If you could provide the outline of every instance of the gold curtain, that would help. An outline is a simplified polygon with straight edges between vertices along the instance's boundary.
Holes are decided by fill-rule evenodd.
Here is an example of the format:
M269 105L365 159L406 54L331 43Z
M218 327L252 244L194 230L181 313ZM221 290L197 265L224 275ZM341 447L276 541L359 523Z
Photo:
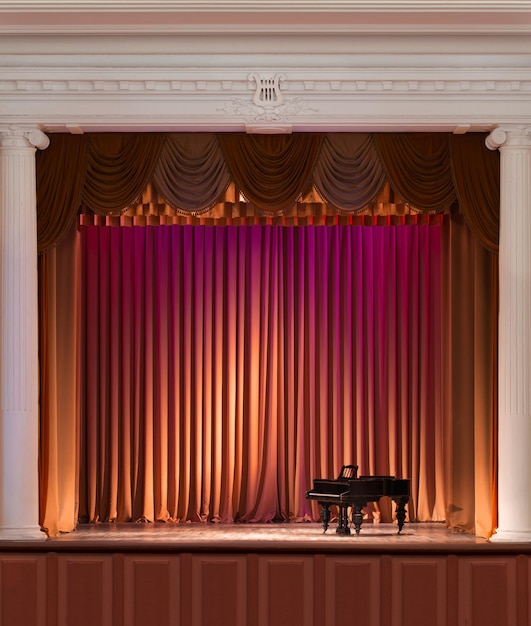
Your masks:
M445 385L444 390L445 441L448 457L446 465L446 518L448 527L488 538L496 526L497 507L496 498L497 440L497 345L498 261L497 254L487 250L471 232L462 216L453 216L445 235L443 247L444 278L443 295L444 362Z

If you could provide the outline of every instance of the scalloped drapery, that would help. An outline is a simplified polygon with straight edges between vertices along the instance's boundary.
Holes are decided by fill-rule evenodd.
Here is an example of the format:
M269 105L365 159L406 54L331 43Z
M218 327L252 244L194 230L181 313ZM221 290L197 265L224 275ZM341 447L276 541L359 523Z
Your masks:
M345 134L337 133L324 136L322 147L313 172L313 182L317 190L326 201L344 210L353 211L361 210L369 203L375 199L385 184L386 178L374 141L373 135L361 133L357 134Z
M485 150L483 145L475 140L475 136L473 134L460 136L450 135L450 146L454 183L459 205L467 209L462 211L468 226L486 248L492 251L497 251L498 247L499 227L500 163L498 151ZM470 184L477 175L477 162L481 163L481 184L475 185Z
M446 133L304 133L289 135L260 135L200 133L96 133L87 135L52 135L50 148L37 153L38 242L40 253L56 245L70 228L83 202L96 213L117 214L137 199L150 182L154 182L166 202L176 210L193 213L204 212L221 200L229 183L234 182L248 200L261 210L279 213L295 203L312 185L330 203L344 211L356 212L377 196L384 184L389 183L402 200L421 211L446 212L457 203L469 226L488 249L497 250L499 222L499 154L486 149L484 132L456 136Z
M231 174L223 158L219 144L215 135L206 133L180 133L167 136L159 160L155 165L153 175L153 181L163 199L174 209L199 213L207 210L217 203L231 182Z
M453 183L448 144L448 135L433 133L382 133L375 135L376 143L385 169L392 186L401 197L415 206L425 210L439 212L447 211L455 201L456 197Z
M87 172L81 200L96 212L107 213L118 213L138 198L152 177L154 166L158 161L165 138L165 134L132 134L95 134L90 136L90 148L88 156Z
M248 200L263 210L283 210L297 201L302 195L308 186L321 145L322 135L316 133L289 135L246 135L229 133L218 136L223 153L236 183Z
M80 204L86 175L88 155L88 135L73 135L53 134L50 138L50 144L46 151L46 158L41 158L37 154L37 169L36 173L37 191L37 235L39 252L44 252L54 247L61 242L68 232L74 220Z

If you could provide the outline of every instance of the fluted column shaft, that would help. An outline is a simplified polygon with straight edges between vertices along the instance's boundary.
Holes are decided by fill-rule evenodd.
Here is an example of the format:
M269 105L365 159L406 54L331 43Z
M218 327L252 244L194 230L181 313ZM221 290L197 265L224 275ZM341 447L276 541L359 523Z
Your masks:
M0 128L0 539L41 537L38 515L39 492L38 487L39 429L38 406L38 304L35 149L48 147L49 139L38 129L9 126Z
M531 488L531 126L509 126L496 128L486 140L490 149L500 148L500 217L499 270L500 291L498 356L499 360L498 391L499 395L498 460L498 529L492 541L531 541L531 499L529 495Z

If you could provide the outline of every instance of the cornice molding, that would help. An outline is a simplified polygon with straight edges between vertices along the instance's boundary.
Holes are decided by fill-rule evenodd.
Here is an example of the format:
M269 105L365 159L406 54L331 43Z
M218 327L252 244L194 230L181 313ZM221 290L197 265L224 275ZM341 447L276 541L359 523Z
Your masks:
M125 67L120 68L92 67L74 68L64 67L0 68L0 93L7 97L22 94L40 99L50 96L67 98L80 94L131 94L135 96L159 94L160 95L204 93L212 97L232 93L236 95L249 93L251 101L257 83L249 77L253 73L265 76L282 72L282 94L290 93L295 95L332 93L336 95L363 94L400 96L413 93L437 97L464 95L474 97L489 93L493 99L528 97L531 93L531 68L403 68L397 67L375 68L278 68L256 68L251 66L221 69L217 67L170 68L152 67L133 68Z
M0 22L0 35L35 35L49 37L60 35L92 35L105 36L128 35L181 35L185 36L202 35L260 35L279 36L316 35L438 35L458 36L497 35L529 35L531 31L531 18L524 20L518 20L514 23L496 23L474 24L437 20L432 23L373 23L341 21L337 23L310 23L298 22L278 24L265 21L240 23L199 22L193 21L183 23L170 21L150 25L133 23L103 24L88 22L64 24L24 23L12 24Z
M100 11L104 12L127 11L158 12L162 11L189 12L210 12L214 11L229 12L289 12L293 11L340 12L348 11L389 12L419 11L426 12L475 12L482 13L489 11L505 13L526 10L531 10L531 1L527 0L153 0L149 1L143 0L0 0L0 10L15 12L31 11L60 12Z
M231 0L156 0L152 2L129 0L0 0L0 34L30 34L135 33L139 34L160 33L188 34L243 33L295 34L300 33L350 33L354 34L387 33L461 33L478 34L531 33L531 0L444 0Z
M288 128L294 132L314 129L353 130L404 129L425 130L429 127L459 132L491 130L496 122L528 124L531 114L531 69L412 69L398 68L378 69L310 68L298 69L245 67L221 70L217 68L143 68L139 69L121 68L59 68L5 69L0 71L1 123L38 123L43 130L54 132L91 132L103 130L228 130L241 131L255 126L268 133L268 128ZM278 78L276 90L269 100L260 98L256 88L261 79Z
M271 132L326 130L435 130L459 132L492 130L497 124L529 124L531 113L531 1L430 1L282 0L261 1L237 0L154 0L150 2L110 0L0 1L0 124L33 124L48 132L212 130ZM284 75L275 103L257 103L255 74Z

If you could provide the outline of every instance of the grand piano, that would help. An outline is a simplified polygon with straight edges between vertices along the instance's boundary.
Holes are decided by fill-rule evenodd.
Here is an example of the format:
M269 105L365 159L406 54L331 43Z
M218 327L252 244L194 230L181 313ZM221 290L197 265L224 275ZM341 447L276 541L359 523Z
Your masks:
M337 534L350 535L348 515L348 509L352 507L352 521L354 525L356 534L360 533L363 518L362 509L367 506L368 502L375 502L385 496L390 497L396 504L396 514L398 525L398 534L402 530L406 515L406 508L410 495L410 479L398 479L392 476L357 476L359 466L353 465L343 465L337 479L314 479L313 488L306 493L306 498L310 500L316 500L321 507L321 516L324 532L328 529L330 518L330 507L335 504L338 508L338 525L336 530Z

